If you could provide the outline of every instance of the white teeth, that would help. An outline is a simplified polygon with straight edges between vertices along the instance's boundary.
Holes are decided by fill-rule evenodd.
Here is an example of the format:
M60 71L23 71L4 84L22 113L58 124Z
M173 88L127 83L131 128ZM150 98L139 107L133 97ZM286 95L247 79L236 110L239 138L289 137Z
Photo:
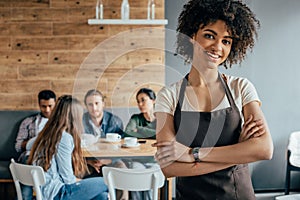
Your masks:
M220 57L219 55L214 54L207 52L208 55L216 59Z

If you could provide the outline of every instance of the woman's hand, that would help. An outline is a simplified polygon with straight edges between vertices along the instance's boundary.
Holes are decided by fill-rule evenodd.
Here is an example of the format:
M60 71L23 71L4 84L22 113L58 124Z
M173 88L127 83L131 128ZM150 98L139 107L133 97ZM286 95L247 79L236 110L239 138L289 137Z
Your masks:
M153 147L157 147L157 151L155 155L155 156L156 161L161 165L159 166L163 167L167 166L173 162L177 161L182 162L194 162L194 158L193 157L190 153L190 148L182 144L175 141L167 141L165 142L159 142L152 144Z
M253 115L250 115L248 119L245 122L242 128L242 130L239 138L239 142L242 142L254 137L258 137L262 135L266 132L266 130L264 126L263 120L262 119L254 120Z
M100 173L100 170L101 166L110 164L112 161L111 159L102 159L100 160L94 159L92 160L87 160L87 164L88 164L94 168L97 172L98 173Z
M82 180L81 178L77 178L76 176L76 182L78 182Z

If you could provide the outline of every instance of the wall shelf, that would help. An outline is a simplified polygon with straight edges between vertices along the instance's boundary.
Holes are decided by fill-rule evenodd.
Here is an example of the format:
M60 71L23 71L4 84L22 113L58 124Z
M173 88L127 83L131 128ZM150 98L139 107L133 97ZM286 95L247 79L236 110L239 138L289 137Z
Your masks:
M88 19L88 24L91 25L108 24L125 25L164 25L168 24L168 20L166 19L156 19L152 20L142 19L131 19L127 20L115 19Z

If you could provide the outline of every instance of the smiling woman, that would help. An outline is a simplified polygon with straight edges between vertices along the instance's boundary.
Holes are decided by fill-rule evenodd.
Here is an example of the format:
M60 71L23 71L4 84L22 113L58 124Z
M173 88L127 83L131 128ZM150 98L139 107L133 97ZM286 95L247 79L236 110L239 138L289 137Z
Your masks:
M197 33L193 37L192 41L197 48L194 48L194 54L193 58L194 58L193 62L195 66L201 66L217 67L226 60L230 52L232 44L232 37L228 31L228 29L224 21L219 20L214 23L200 28ZM197 64L201 61L197 61L197 57L198 58L205 61L209 65L205 65ZM203 51L208 56L199 56ZM206 47L210 47L210 51L205 51Z
M176 199L241 199L246 200L255 198L247 163L272 158L273 146L268 126L260 107L261 103L255 88L251 82L244 78L226 75L219 72L219 66L229 67L233 64L242 62L246 55L247 50L253 47L259 23L254 14L247 6L240 1L230 0L190 0L184 7L179 17L177 41L177 52L185 58L187 62L191 62L191 68L188 74L180 81L162 89L158 94L155 107L155 114L157 121L156 135L157 143L153 145L157 147L156 159L167 177L177 176L176 187Z

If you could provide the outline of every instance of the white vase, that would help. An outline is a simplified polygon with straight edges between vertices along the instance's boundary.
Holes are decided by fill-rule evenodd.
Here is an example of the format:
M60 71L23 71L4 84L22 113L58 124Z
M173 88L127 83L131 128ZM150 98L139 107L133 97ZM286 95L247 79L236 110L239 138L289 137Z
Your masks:
M121 6L121 19L124 20L128 20L130 15L130 6L128 2L128 0L123 0Z
M147 14L147 18L148 20L153 19L155 19L155 4L154 0L148 0L148 5Z
M97 0L96 9L96 19L103 19L103 0Z

